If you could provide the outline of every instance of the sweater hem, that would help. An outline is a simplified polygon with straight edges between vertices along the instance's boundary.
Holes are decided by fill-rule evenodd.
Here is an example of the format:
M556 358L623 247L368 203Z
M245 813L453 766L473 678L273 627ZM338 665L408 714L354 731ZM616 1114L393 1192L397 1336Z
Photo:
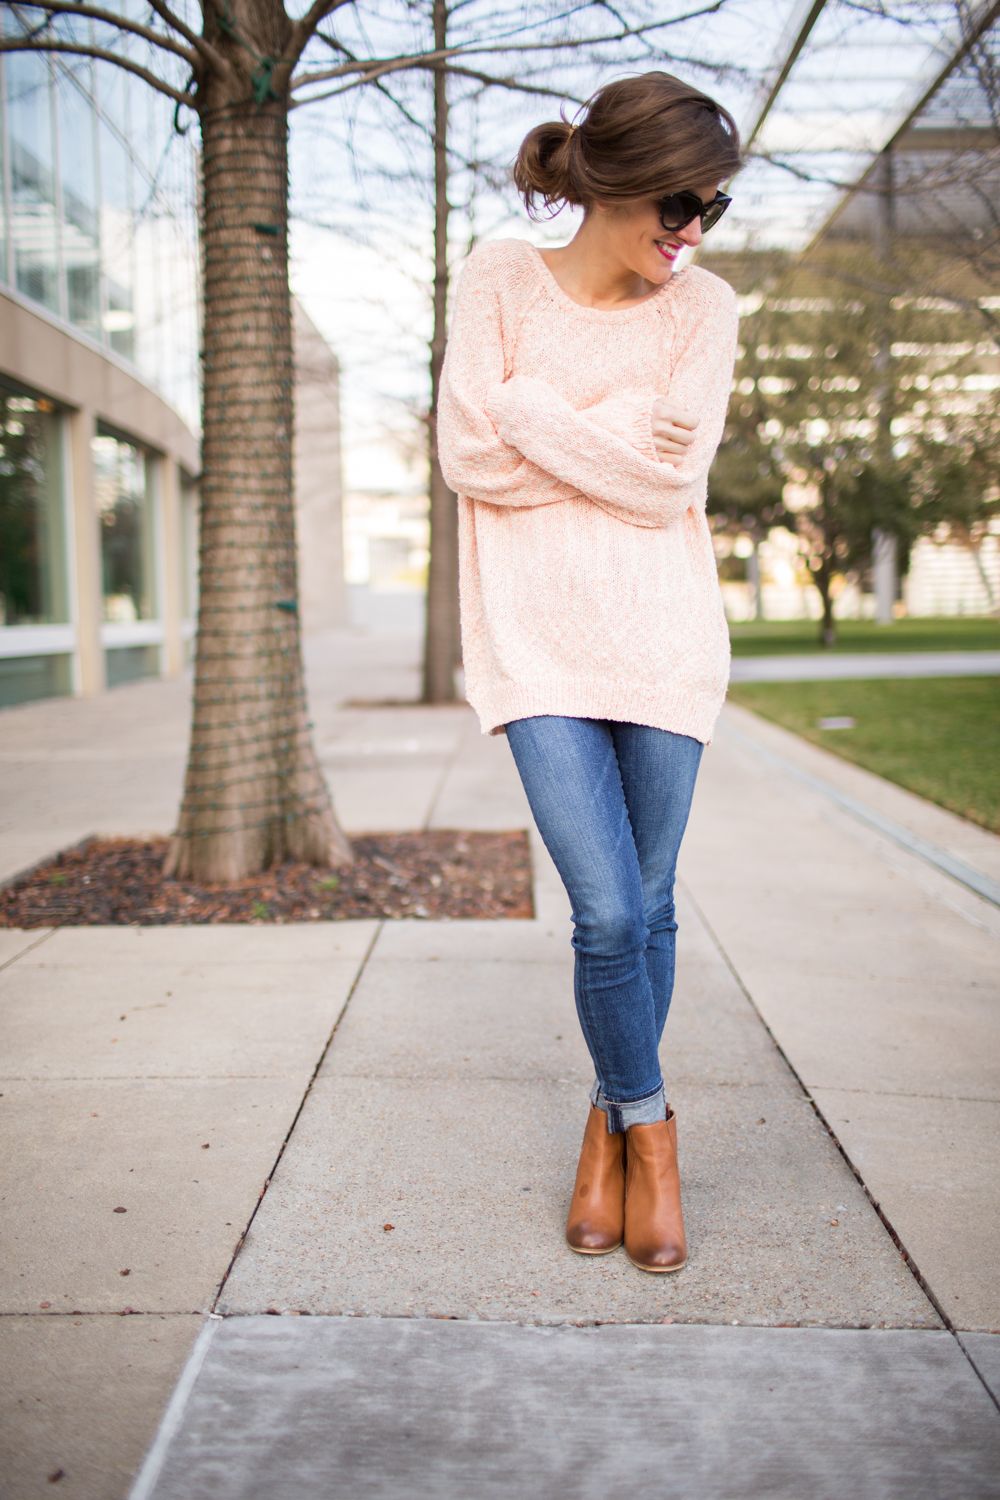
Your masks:
M634 723L661 729L709 744L725 697L725 687L698 692L648 688L637 686L623 690L619 684L613 690L601 684L572 683L558 684L493 684L483 693L467 682L467 699L477 713L483 734L503 733L508 722L523 718L554 716Z

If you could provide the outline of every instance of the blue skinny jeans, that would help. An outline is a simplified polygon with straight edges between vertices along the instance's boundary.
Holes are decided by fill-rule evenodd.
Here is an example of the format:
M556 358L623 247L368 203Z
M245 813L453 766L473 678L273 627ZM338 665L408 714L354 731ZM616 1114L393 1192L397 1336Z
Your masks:
M608 1112L608 1130L619 1133L634 1124L653 1123L665 1117L664 1086L657 1052L673 992L676 930L674 888L677 855L687 822L703 745L692 738L633 723L540 715L506 724L507 735L537 826L570 896L574 924L575 996L580 1023L597 1073L591 1102Z

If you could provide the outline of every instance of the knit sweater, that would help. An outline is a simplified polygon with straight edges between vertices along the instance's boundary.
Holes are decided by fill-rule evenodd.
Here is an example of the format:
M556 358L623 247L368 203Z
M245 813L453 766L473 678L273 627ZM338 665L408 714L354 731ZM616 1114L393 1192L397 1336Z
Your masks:
M678 271L653 297L622 311L604 311L578 305L559 287L539 253L525 241L486 242L473 253L460 280L442 380L438 418L438 448L444 477L459 496L461 607L466 694L486 732L499 733L510 720L549 714L633 722L708 741L726 692L729 659L728 635L705 508L708 471L722 435L734 364L737 318L735 295L726 282L694 266ZM652 438L652 405L662 395L700 418L693 441L678 464L660 462Z

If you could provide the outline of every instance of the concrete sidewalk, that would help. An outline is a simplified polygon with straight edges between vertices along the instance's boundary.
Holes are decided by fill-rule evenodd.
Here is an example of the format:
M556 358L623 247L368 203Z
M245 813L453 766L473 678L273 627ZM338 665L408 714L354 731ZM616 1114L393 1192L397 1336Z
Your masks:
M6 1020L3 1304L6 1496L60 1494L124 1500L201 1328L220 1330L196 1349L137 1496L613 1496L669 1490L678 1496L1000 1496L1000 1384L1000 1275L996 1167L1000 1090L995 1012L1000 910L756 754L752 745L798 763L989 874L1000 873L1000 841L733 708L706 759L684 856L677 997L665 1037L664 1068L678 1115L691 1242L690 1266L676 1278L643 1277L620 1255L582 1260L560 1238L586 1106L588 1063L573 1013L566 899L536 839L536 920L0 933L0 989ZM318 741L347 827L527 827L528 813L505 740L482 738L468 709L343 708L344 699L399 699L414 691L416 642L347 636L317 644L310 681ZM7 828L35 858L92 831L168 830L183 761L184 695L174 685L146 684L114 694L116 761L102 751L92 704L39 704L2 716L3 749L21 754Z
M1000 651L943 651L936 652L841 653L825 655L815 653L788 655L735 656L732 661L731 682L794 681L975 676L1000 676Z
M141 681L92 699L51 699L3 710L0 719L0 882L94 833L128 836L168 832L174 826L182 788L189 733L191 678L189 674L172 681ZM366 797L364 767L375 765L368 746L370 721L357 713L340 714L345 701L414 701L419 694L419 649L413 636L367 634L359 631L334 631L306 640L311 711L320 755L327 763L343 761L338 742L348 734L363 740L365 748L335 780L345 820L356 828L393 827L394 823L369 820L388 815L386 777L381 777L382 793ZM414 752L390 732L396 760L415 766Z

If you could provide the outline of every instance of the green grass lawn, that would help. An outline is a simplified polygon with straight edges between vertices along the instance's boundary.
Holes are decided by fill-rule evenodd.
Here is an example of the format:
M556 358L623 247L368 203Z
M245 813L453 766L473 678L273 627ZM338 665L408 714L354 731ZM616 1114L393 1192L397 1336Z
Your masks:
M833 652L875 652L959 650L1000 650L1000 621L993 617L914 618L896 621L893 625L881 627L866 621L842 621L837 623L837 641ZM734 656L810 653L824 650L818 640L819 626L816 622L799 620L733 624L729 628Z
M728 698L833 752L992 831L1000 833L1000 677L976 678L883 679L862 681L748 684L732 684ZM846 730L819 730L819 718L854 717L857 727Z

